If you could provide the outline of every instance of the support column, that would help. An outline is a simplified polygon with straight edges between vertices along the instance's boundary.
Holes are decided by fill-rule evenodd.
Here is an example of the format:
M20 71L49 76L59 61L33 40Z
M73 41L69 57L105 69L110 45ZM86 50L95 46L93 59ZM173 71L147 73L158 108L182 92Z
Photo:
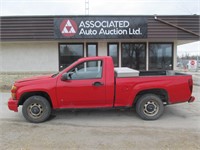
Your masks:
M119 67L123 66L120 64L122 63L121 60L121 43L120 41L118 47L119 45L118 49L119 47Z
M86 57L86 48L87 50L86 43L88 42L84 41L84 48L83 46L84 50L83 48L84 57Z
M177 64L177 42L176 40L173 44L173 70L177 70L177 66L176 68Z
M146 45L146 69L148 72L149 68L149 42L147 40Z

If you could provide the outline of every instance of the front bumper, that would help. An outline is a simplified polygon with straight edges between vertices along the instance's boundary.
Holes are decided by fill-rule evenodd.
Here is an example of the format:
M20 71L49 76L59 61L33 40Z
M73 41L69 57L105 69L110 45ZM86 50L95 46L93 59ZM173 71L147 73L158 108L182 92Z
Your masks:
M13 111L16 112L18 112L18 100L13 100L11 97L8 102L8 108Z
M194 102L195 98L194 96L191 96L189 100L188 99L188 103Z

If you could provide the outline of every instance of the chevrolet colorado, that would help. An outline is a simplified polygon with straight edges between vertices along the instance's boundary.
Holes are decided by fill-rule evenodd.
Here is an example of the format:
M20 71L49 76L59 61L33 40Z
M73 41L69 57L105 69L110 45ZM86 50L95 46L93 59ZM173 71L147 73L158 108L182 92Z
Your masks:
M171 71L139 71L128 68L114 68L112 57L106 56L101 57L94 57L82 58L77 61L57 74L35 77L16 81L12 87L11 91L12 97L9 99L8 104L9 109L18 112L18 105L23 105L22 110L23 116L29 121L35 123L39 123L47 120L51 114L52 109L72 109L95 108L126 108L135 107L136 111L141 118L147 120L156 120L163 114L165 105L166 105L184 102L193 102L195 98L191 96L193 87L193 83L192 76Z

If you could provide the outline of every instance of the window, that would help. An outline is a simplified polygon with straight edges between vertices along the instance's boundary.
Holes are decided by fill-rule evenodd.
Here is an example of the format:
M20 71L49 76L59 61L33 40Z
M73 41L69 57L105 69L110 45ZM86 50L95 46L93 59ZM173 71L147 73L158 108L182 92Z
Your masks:
M98 60L99 61L88 61L80 64L75 67L68 72L69 76L72 80L79 79L90 79L101 78L102 76L102 61Z
M118 62L119 56L119 52L118 43L108 43L108 56L111 56L113 60L114 64L114 67L118 67L119 65L119 60Z
M150 43L149 46L149 70L172 70L173 68L173 58L172 54L173 50L173 44L171 43Z
M84 56L83 47L84 47L83 44L71 43L73 44L68 43L70 44L66 43L67 44L63 43L65 44L59 44L59 69L60 71L67 67L80 58Z
M86 47L87 45L86 51L87 49L86 53L87 58L88 57L93 56L98 56L98 47L97 43L87 43L87 44Z
M139 70L145 70L146 68L146 44L144 43L122 43L122 50L121 54L122 60L122 67L128 67Z

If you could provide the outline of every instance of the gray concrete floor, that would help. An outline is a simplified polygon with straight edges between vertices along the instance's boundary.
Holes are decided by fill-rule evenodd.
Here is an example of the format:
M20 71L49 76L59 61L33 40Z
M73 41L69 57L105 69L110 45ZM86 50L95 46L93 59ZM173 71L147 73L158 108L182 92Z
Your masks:
M195 103L185 103L166 106L164 115L158 120L154 121L145 121L140 119L137 115L134 110L92 110L72 111L66 110L55 112L49 121L39 124L34 124L26 122L22 115L20 106L19 111L18 114L7 109L7 101L10 96L10 93L1 93L0 96L0 145L1 149L25 150L38 149L70 149L74 150L79 149L83 150L106 149L104 150L111 149L148 149L153 150L157 149L161 150L168 149L191 149L189 150L200 149L200 87L195 85L193 94L196 98Z

